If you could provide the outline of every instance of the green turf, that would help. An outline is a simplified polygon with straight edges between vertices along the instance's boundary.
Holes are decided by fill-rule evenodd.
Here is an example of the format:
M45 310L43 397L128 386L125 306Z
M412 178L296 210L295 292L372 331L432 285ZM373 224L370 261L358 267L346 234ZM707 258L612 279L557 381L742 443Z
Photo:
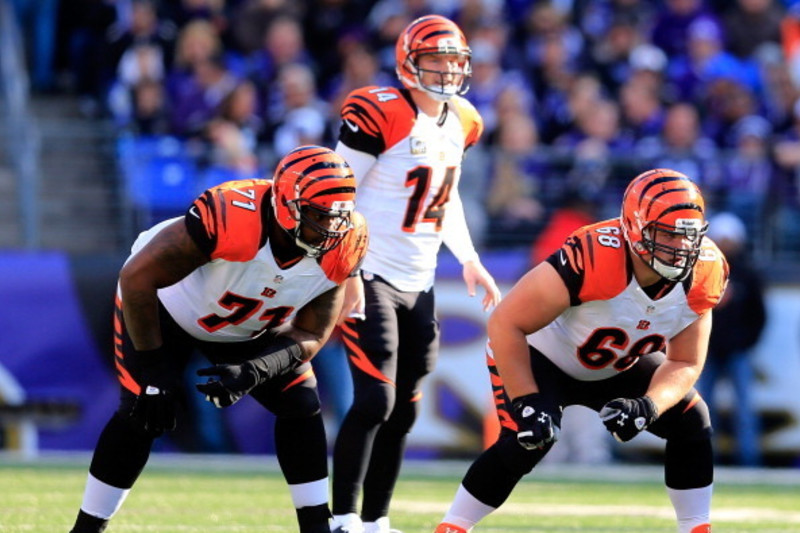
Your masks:
M215 463L213 468L204 469L202 461L175 469L168 461L157 462L147 469L107 531L111 533L157 532L296 532L295 516L285 484L274 468L264 468L261 458L255 458L251 470L239 459L236 467L226 468L224 461ZM602 481L603 476L589 470L584 478L578 475L560 476L558 467L547 470L544 476L525 478L505 505L476 528L476 532L495 532L672 533L676 531L669 502L658 475L632 476L632 480ZM0 460L0 533L67 533L80 504L86 473L86 462L54 463L19 463ZM756 476L751 483L716 481L714 501L714 533L781 533L800 532L800 482L767 483ZM393 526L406 532L431 532L445 511L461 477L458 466L443 473L433 473L417 467L404 472L398 484L392 512Z

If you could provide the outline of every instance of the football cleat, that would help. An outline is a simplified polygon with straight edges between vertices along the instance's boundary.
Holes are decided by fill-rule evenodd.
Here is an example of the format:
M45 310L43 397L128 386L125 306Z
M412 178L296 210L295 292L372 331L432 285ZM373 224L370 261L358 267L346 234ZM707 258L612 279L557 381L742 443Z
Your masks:
M364 525L362 522L360 517L355 513L350 513L343 515L335 515L332 520L331 527L331 533L365 533Z
M435 530L435 533L468 533L468 530L456 525L444 522L439 524Z

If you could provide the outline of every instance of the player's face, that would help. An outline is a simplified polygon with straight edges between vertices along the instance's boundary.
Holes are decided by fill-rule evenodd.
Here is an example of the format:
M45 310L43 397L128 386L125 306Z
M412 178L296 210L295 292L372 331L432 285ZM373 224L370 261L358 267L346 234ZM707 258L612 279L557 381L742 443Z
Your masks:
M685 234L661 230L654 231L655 241L657 245L655 252L656 257L663 262L675 266L682 266L686 264L687 256L688 252L692 250L694 245L692 238ZM680 253L685 251L686 254ZM677 250L677 253L672 250Z
M424 54L419 56L418 61L418 67L420 71L420 81L424 86L439 90L446 88L454 88L458 90L464 81L467 68L468 59L465 55L455 54Z
M326 241L337 240L341 239L349 226L349 216L331 215L312 208L305 208L303 214L301 228L301 237L304 242L314 247L319 247L328 244Z

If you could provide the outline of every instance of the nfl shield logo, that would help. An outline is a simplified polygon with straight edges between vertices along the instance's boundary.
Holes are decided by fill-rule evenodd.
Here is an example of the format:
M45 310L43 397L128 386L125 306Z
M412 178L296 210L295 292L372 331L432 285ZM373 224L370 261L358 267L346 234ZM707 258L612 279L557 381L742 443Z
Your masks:
M416 155L425 154L427 150L424 140L414 137L410 137L410 150L411 154Z

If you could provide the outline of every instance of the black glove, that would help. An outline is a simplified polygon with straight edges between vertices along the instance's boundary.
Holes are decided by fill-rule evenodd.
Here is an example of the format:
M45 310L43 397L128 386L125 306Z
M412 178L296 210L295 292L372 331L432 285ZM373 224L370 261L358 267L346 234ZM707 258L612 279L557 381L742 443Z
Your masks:
M625 442L629 441L655 421L659 415L657 407L648 396L633 399L621 398L615 399L605 404L598 414L606 427L619 442Z
M141 390L131 411L131 416L147 431L159 433L176 430L176 399L174 391L174 383L168 368L168 356L161 347L155 350L137 351L134 357L135 364L138 370L139 382Z
M553 416L548 408L544 404L544 399L538 392L519 397L512 401L512 418L518 427L517 434L517 441L523 448L530 450L544 448L546 444L557 441L560 430L559 425L554 422Z
M200 376L214 376L218 379L210 377L206 384L196 384L197 390L204 394L206 399L219 408L231 406L251 391L259 382L259 375L250 361L239 365L216 365L212 367L201 369L196 372Z

